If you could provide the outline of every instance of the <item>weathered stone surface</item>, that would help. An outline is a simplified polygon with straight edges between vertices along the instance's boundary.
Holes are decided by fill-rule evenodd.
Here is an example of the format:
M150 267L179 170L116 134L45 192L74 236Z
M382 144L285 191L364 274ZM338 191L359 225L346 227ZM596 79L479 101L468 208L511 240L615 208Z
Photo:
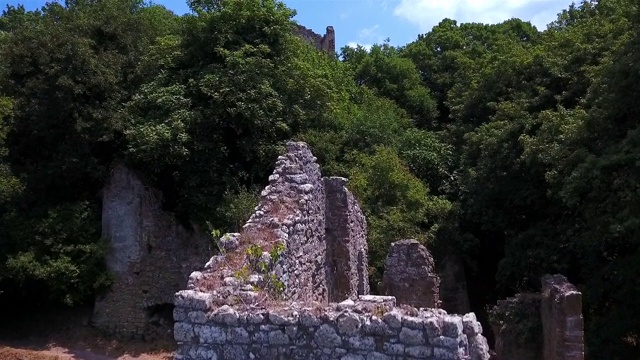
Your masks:
M402 240L391 244L390 250L385 263L385 269L381 288L384 294L395 296L398 303L410 305L419 308L435 308L439 307L439 287L440 281L438 277L435 273L433 260L426 248L417 241L409 239L410 240Z
M104 330L117 333L122 336L144 336L157 325L164 322L168 329L171 324L170 319L164 319L161 315L165 308L170 313L170 307L175 293L186 285L195 264L203 265L211 256L208 246L209 241L206 235L184 229L173 216L161 210L161 195L146 186L138 175L121 164L117 164L112 169L106 185L103 190L102 227L102 236L109 240L110 249L107 258L107 265L115 279L110 291L96 299L91 323Z
M261 325L251 325L248 320L242 325L225 324L214 320L215 316L208 316L206 324L195 324L188 319L175 324L175 335L179 345L176 358L184 360L198 359L200 355L214 353L221 359L252 358L250 354L257 359L336 360L345 358L382 359L394 359L398 358L435 360L446 359L469 360L488 360L488 346L485 338L479 334L469 338L464 333L454 337L443 335L432 337L433 329L429 330L427 324L446 324L444 334L457 334L464 324L469 329L478 329L474 314L463 316L442 314L436 315L426 312L416 316L407 314L401 309L394 309L387 318L403 326L396 332L388 331L388 325L375 315L370 313L354 314L349 311L334 313L333 307L328 307L316 314L301 310L300 325L285 325L280 317L282 309L261 311L260 316L253 316L251 312L245 313L235 309L239 318L249 319L258 318L262 319ZM225 305L222 309L214 310L213 314L229 314L229 308ZM303 323L321 324L319 326L307 327ZM355 326L355 319L362 326ZM412 325L412 329L402 324Z
M319 50L323 50L331 54L335 53L335 32L332 26L327 26L325 35L320 35L305 27L297 24L297 29L296 34L301 37L314 46Z
M584 360L584 325L582 313L582 295L573 284L569 283L566 277L559 275L545 275L542 280L542 293L541 312L544 341L544 360Z
M324 178L326 206L326 236L329 266L329 280L331 284L329 288L329 300L334 302L341 301L346 298L355 298L359 295L365 295L369 293L368 273L368 247L366 239L366 220L354 197L346 188L347 179L339 177Z
M399 340L403 343L409 345L421 345L425 343L424 332L419 330L414 330L407 328L402 328L399 335Z
M315 336L315 341L318 346L323 347L336 347L341 346L342 342L341 338L331 326L324 324L316 331Z
M356 333L360 329L361 323L359 317L355 314L350 312L346 312L337 317L337 325L339 333L348 335Z

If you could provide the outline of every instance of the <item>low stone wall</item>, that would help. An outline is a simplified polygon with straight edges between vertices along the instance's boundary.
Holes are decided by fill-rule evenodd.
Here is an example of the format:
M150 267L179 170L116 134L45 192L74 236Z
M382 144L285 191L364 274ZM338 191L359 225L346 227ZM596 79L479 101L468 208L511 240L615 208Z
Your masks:
M483 329L472 312L463 316L448 314L442 310L403 308L394 308L395 301L394 297L361 296L356 303L350 300L322 308L305 307L298 303L287 304L286 308L272 307L268 309L233 308L229 306L214 308L214 295L188 290L176 293L174 316L175 321L174 334L179 348L175 360L298 359L302 360L395 359L454 359L489 360L487 341L481 334Z

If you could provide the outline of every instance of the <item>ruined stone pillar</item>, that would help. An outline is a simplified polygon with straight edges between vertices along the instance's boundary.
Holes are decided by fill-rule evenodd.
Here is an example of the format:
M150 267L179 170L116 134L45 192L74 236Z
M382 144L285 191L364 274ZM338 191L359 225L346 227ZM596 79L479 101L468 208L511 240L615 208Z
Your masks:
M333 27L331 26L327 26L325 35L323 36L322 41L322 46L321 44L322 49L330 54L334 54L335 52L335 32Z
M542 280L542 295L541 312L544 340L544 360L584 360L584 326L582 312L582 295L573 284L569 283L565 276L559 275L545 275Z
M385 264L385 269L381 286L382 294L396 296L398 304L405 304L420 308L440 308L439 292L440 280L435 271L433 258L426 248L416 240L410 239L392 243Z
M326 230L325 234L327 245L327 263L329 267L328 275L329 281L329 297L331 302L339 302L346 299L368 294L369 289L367 265L368 261L367 256L368 249L366 239L366 220L355 199L345 186L347 179L339 177L324 178L325 198L325 222Z

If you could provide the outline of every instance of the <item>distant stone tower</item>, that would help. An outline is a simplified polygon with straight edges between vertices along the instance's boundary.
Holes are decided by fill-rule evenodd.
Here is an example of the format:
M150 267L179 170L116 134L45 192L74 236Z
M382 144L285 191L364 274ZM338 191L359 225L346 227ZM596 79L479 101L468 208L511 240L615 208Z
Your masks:
M335 32L332 26L327 26L326 33L322 36L303 26L297 24L296 34L304 39L308 42L316 47L316 49L325 51L330 54L335 54Z

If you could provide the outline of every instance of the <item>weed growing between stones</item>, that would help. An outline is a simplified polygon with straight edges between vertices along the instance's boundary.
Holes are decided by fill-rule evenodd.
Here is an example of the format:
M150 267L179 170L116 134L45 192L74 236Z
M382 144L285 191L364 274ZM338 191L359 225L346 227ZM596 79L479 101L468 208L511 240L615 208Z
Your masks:
M243 268L250 272L256 272L262 275L262 289L268 292L274 299L280 299L285 289L285 285L278 277L275 273L275 269L285 249L283 242L279 242L274 244L270 252L266 252L258 245L252 245L246 250L247 258L247 264ZM248 265L251 269L246 269Z

